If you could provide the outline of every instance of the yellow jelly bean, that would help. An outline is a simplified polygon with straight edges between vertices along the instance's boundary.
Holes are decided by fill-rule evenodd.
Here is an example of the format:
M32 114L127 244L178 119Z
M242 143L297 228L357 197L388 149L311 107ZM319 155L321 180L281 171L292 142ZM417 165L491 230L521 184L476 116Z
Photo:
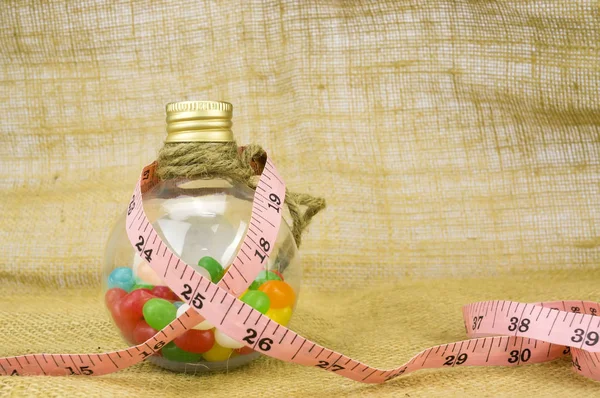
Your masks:
M229 359L233 351L233 349L220 346L219 344L215 343L212 348L208 351L202 354L203 358L207 361L212 362L216 362L223 361Z
M266 314L270 319L283 326L287 326L290 320L292 314L292 310L290 306L282 308L275 309L277 308L270 308Z

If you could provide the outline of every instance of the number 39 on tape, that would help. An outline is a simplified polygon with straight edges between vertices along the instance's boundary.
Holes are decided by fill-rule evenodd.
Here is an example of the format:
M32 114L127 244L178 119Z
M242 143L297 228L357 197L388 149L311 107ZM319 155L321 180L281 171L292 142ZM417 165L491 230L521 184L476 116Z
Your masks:
M73 375L94 376L112 373L140 362L189 329L206 319L229 336L248 347L280 360L327 371L359 382L379 383L423 369L465 366L513 366L554 360L564 355L571 355L574 370L583 376L600 381L600 336L600 317L595 316L600 309L599 303L580 301L545 302L528 304L508 301L489 301L474 303L463 307L463 317L468 340L449 343L425 349L401 366L391 369L378 369L313 342L278 324L238 299L262 269L262 263L271 253L270 242L274 242L281 222L280 207L285 201L285 184L271 160L268 158L256 189L249 227L259 239L250 239L247 233L242 247L223 278L216 284L199 274L170 250L153 228L144 211L142 201L143 194L157 184L156 163L145 166L127 208L126 228L131 244L180 299L191 306L188 310L144 343L122 350L97 354L32 354L0 358L0 375ZM240 255L245 255L246 261L242 263Z

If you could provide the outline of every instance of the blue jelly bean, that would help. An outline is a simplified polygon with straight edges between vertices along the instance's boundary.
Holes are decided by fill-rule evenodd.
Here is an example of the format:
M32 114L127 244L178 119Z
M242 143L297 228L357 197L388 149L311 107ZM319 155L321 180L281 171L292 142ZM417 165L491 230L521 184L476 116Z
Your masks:
M130 292L135 284L135 279L132 272L131 268L125 267L119 267L112 271L108 278L108 288L120 288L128 292Z
M174 302L173 305L177 308L182 307L180 306L186 303L179 301L178 301L176 302Z

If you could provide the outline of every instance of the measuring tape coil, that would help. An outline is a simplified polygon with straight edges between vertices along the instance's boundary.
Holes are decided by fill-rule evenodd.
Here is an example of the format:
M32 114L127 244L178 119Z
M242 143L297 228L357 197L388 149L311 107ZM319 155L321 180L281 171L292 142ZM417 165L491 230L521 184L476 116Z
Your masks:
M144 256L152 269L163 281L189 308L156 334L140 344L121 350L97 354L31 354L0 358L0 375L73 375L96 376L112 373L141 362L190 329L206 320L227 335L247 348L277 359L323 370L363 383L381 383L422 369L464 366L513 366L554 360L570 354L574 371L588 378L600 381L600 317L595 316L600 309L600 303L584 301L562 301L530 303L507 301L484 301L463 306L463 318L468 340L453 342L425 349L401 366L391 369L378 369L311 341L270 319L238 298L249 286L263 268L261 259L270 256L273 244L267 248L255 242L275 242L281 219L279 207L285 200L285 184L271 160L267 160L255 192L250 223L243 245L221 280L216 284L179 258L161 239L146 216L142 203L142 195L158 183L155 162L143 169L129 205L126 224L128 238L139 254Z

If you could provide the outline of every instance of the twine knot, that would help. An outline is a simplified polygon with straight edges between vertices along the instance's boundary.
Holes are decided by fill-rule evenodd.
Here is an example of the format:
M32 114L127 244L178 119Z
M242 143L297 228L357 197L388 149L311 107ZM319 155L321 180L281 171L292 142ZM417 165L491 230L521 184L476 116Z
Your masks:
M234 142L217 143L213 142L187 142L185 143L165 143L158 155L158 174L161 179L185 178L189 179L200 178L225 178L235 182L244 184L252 189L256 189L258 177L263 171L267 158L267 154L261 146L254 144L240 147ZM293 221L292 232L296 245L300 248L302 234L316 214L325 208L326 204L324 199L306 194L291 192L286 189L285 203L288 208ZM301 207L305 207L304 212Z

